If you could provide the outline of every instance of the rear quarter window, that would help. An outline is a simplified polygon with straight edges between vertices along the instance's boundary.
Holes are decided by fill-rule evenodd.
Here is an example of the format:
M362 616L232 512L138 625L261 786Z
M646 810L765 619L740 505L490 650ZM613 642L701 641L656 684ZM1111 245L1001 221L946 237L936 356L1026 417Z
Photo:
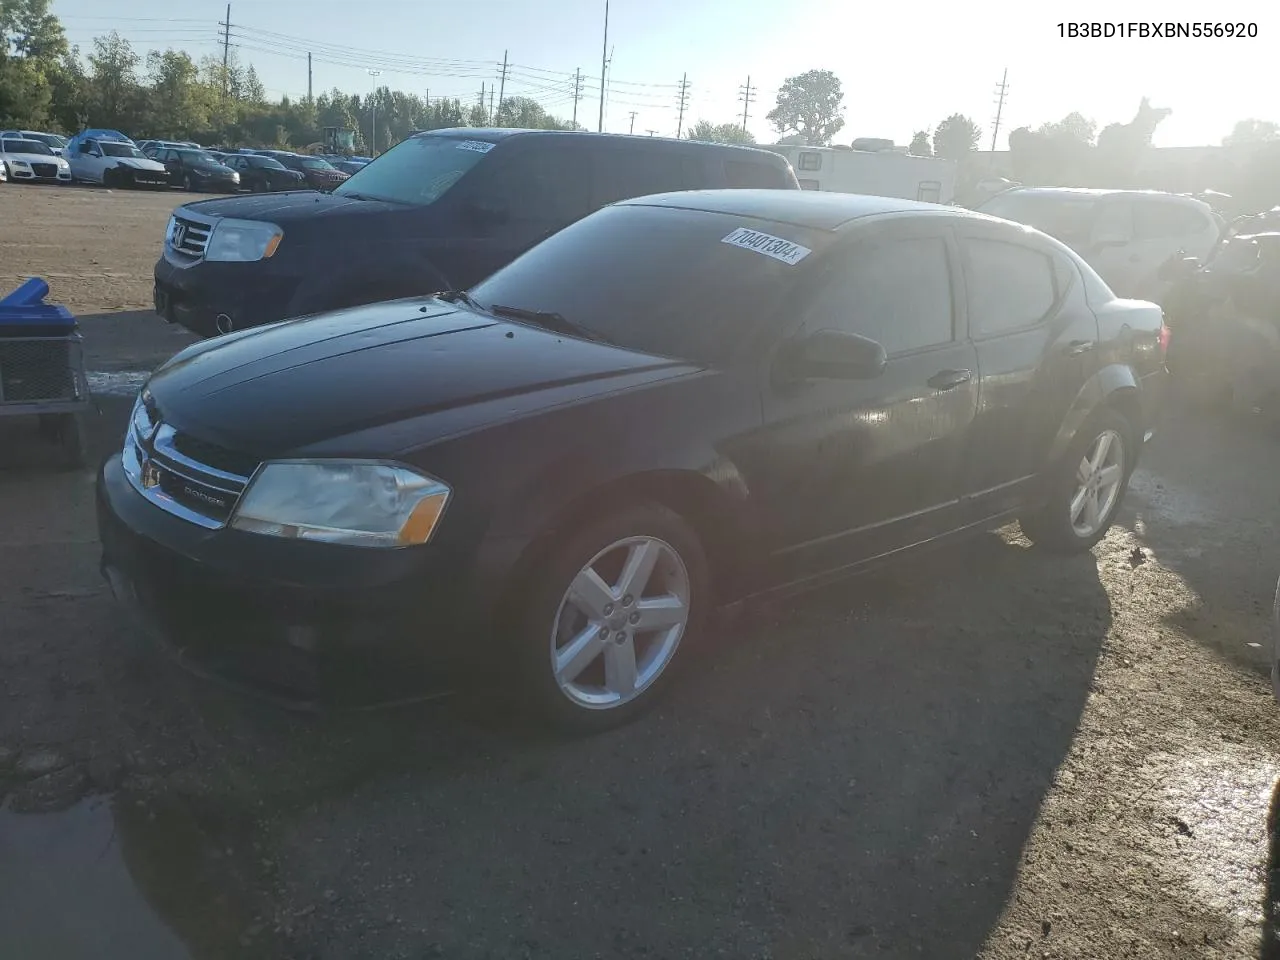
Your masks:
M703 163L681 151L621 149L600 150L594 155L596 206L604 206L620 200L662 193L710 187Z
M786 177L782 169L769 163L729 159L724 162L726 185L731 188L750 188L777 189L786 187Z

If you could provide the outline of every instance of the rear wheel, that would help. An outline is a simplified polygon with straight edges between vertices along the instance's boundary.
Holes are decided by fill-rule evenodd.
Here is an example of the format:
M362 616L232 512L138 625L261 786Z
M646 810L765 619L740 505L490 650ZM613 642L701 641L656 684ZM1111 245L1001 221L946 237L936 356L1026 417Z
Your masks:
M1080 431L1066 453L1052 469L1047 500L1039 509L1019 519L1023 533L1036 544L1058 552L1075 553L1090 549L1106 535L1121 504L1136 459L1135 432L1128 420L1112 408L1103 408L1096 413Z
M540 717L565 733L594 733L629 722L655 705L673 680L682 656L701 630L710 598L706 558L697 536L679 515L657 504L639 504L585 522L550 551L518 603L512 634L517 685L523 698Z

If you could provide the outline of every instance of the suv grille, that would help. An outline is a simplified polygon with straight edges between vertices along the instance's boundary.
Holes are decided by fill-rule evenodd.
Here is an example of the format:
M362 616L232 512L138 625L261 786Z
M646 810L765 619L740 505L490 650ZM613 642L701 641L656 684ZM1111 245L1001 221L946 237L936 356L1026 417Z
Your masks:
M194 258L203 257L213 228L210 224L175 215L173 228L168 240L170 248L180 254Z
M57 174L57 165L52 163L33 163L32 168L35 176L42 178L56 178Z

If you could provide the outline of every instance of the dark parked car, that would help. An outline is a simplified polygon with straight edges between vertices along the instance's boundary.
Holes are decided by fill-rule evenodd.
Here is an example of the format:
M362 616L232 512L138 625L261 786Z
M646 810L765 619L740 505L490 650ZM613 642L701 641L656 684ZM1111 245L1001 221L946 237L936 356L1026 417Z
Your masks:
M470 666L511 682L514 694L570 728L595 729L626 719L652 701L716 607L756 594L812 586L915 546L1018 517L1034 542L1062 551L1086 551L1108 531L1154 421L1164 373L1162 311L1154 304L1118 299L1075 253L1041 233L980 215L911 201L816 192L719 190L650 196L611 205L556 234L473 288L320 314L194 344L157 369L139 396L123 451L104 463L97 486L105 569L117 593L181 643L190 660L309 698L344 689L382 662L402 682Z
M230 154L225 161L228 166L239 174L241 188L256 193L303 189L307 186L304 176L301 172L288 169L273 157L249 155Z
M187 191L216 192L236 192L239 188L239 175L206 151L187 148L152 147L146 155L165 166L171 184L184 187Z
M1166 264L1166 275L1175 281L1166 302L1172 335L1169 363L1174 375L1202 400L1214 406L1234 406L1241 411L1280 415L1280 233L1273 219L1268 230L1260 218L1249 218L1262 232L1232 232L1218 244L1203 263L1189 256Z
M184 205L175 211L162 255L155 266L155 309L163 318L206 336L327 309L470 286L564 226L615 200L669 191L729 187L800 188L787 159L770 151L726 145L617 135L499 129L439 130L403 141L327 195L306 194L208 201ZM237 238L235 244L209 243L220 229Z
M286 152L273 152L268 154L288 169L301 173L307 186L317 190L328 191L342 184L349 178L349 174L340 171L322 158Z

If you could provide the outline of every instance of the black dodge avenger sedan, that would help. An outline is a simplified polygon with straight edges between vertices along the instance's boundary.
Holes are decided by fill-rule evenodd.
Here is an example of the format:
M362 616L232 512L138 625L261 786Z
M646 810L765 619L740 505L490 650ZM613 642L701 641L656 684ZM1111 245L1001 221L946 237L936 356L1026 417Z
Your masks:
M962 210L891 199L825 193L737 190L660 194L610 205L549 238L474 288L293 319L200 342L163 364L140 393L122 449L101 466L97 501L105 570L117 595L197 668L301 701L323 700L376 673L425 688L457 669L503 679L524 702L569 729L599 730L642 712L671 681L715 609L758 594L810 586L912 547L1017 518L1032 541L1059 551L1085 551L1108 531L1153 423L1168 344L1159 306L1118 298L1074 252L1033 229Z

